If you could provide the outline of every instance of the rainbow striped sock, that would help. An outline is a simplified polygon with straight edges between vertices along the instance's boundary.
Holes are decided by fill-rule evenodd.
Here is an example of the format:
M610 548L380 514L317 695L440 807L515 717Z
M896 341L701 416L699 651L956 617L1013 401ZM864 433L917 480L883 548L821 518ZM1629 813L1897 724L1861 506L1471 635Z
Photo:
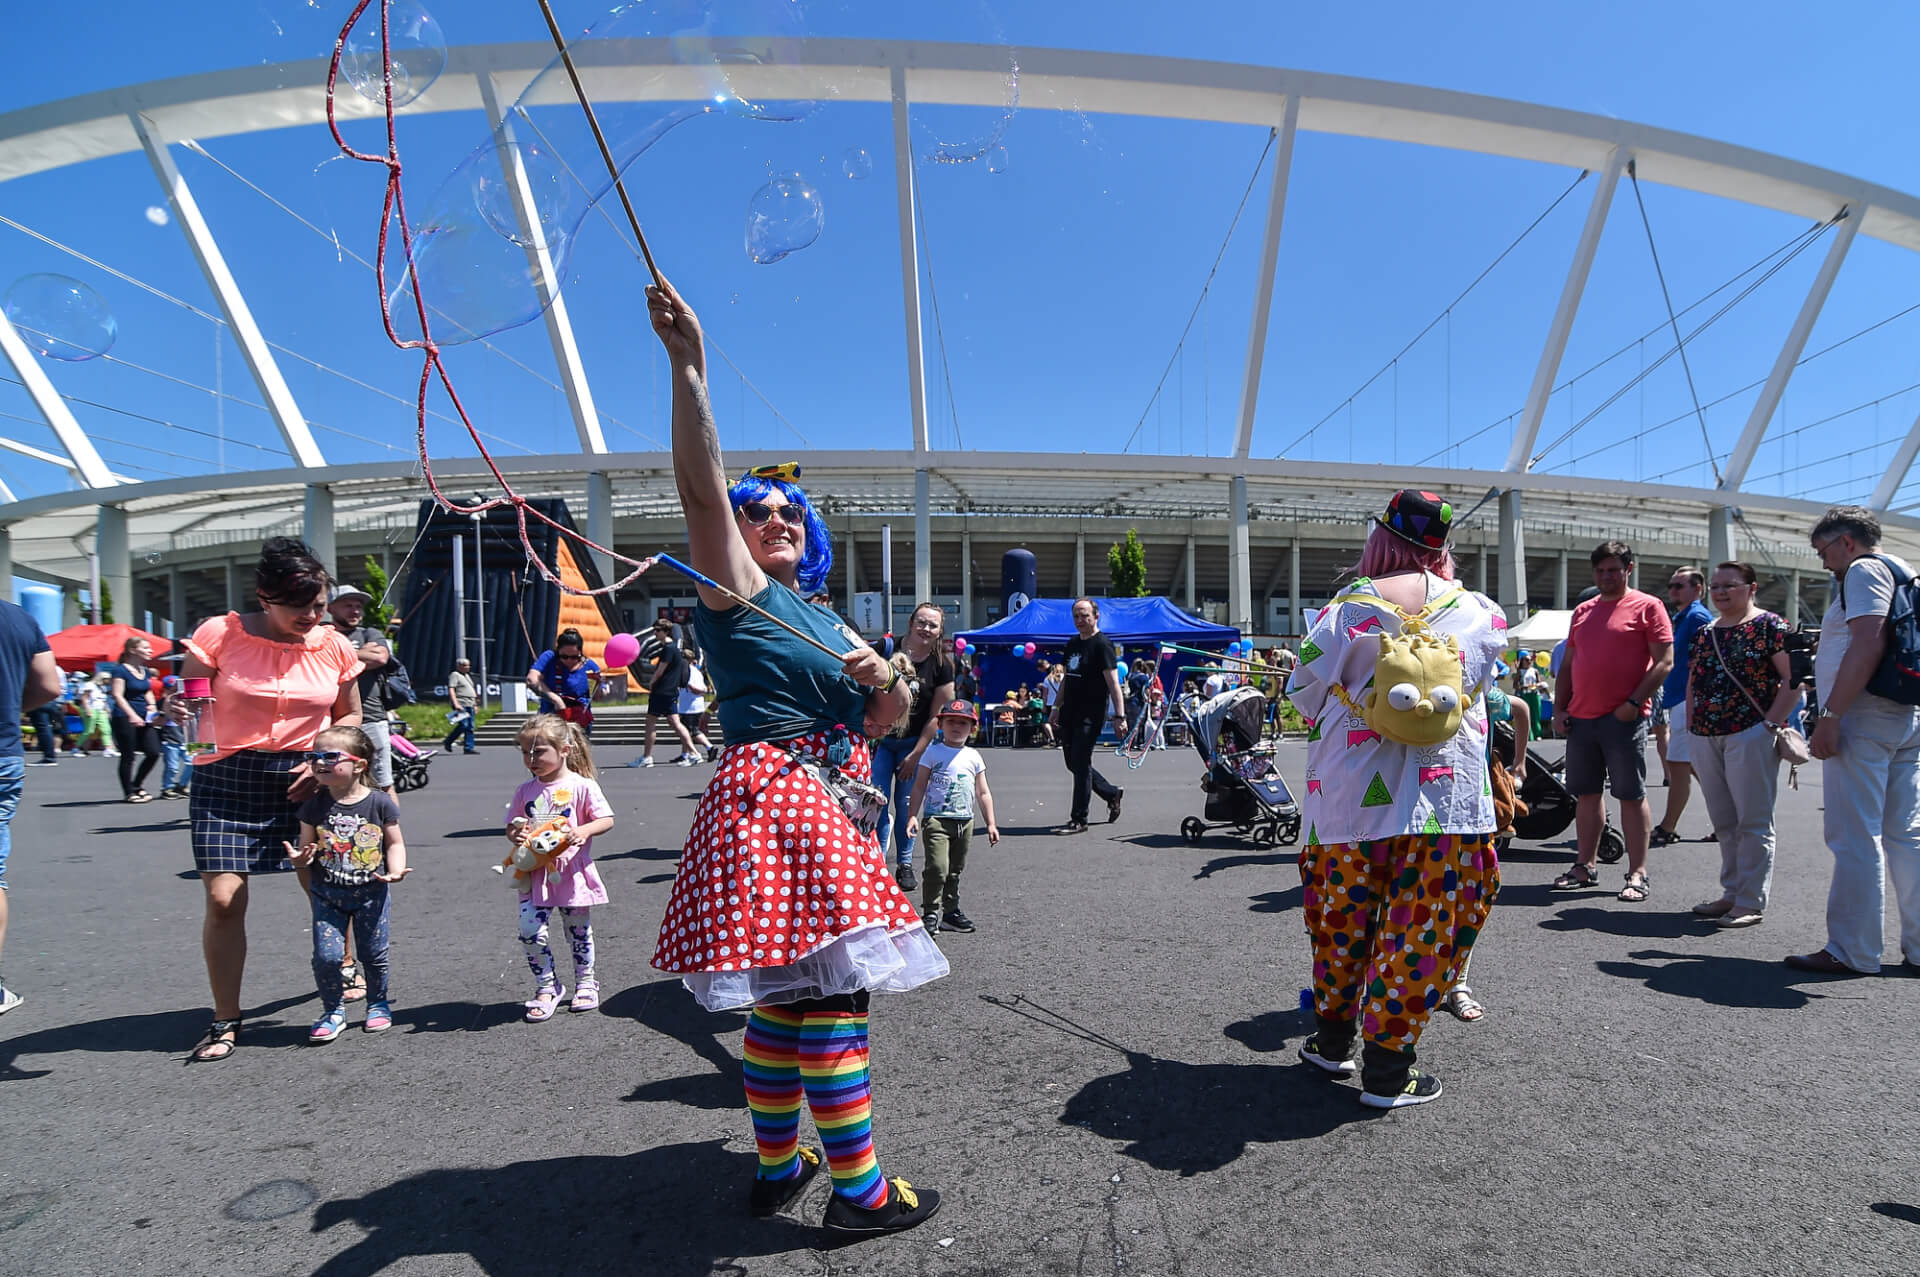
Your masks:
M872 1209L885 1203L889 1191L878 1167L871 1136L871 1089L868 1062L868 1017L865 1013L807 1012L799 1042L799 1073L813 1117L822 1138L835 1193L861 1208Z
M803 1097L799 1056L804 1016L768 1007L756 1006L749 1019L742 1048L745 1090L753 1124L760 1163L757 1179L780 1180L798 1174L798 1126Z

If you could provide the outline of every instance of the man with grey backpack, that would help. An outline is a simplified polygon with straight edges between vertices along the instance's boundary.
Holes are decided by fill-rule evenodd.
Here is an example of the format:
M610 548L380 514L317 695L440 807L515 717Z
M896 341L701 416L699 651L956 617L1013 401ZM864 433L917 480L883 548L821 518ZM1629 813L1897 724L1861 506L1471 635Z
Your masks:
M1789 968L1835 976L1878 973L1882 964L1885 883L1890 879L1898 902L1902 953L1909 966L1920 967L1920 681L1914 675L1914 570L1902 559L1880 552L1881 527L1875 513L1859 505L1831 508L1811 529L1811 546L1837 581L1833 599L1823 619L1814 675L1821 705L1809 745L1813 755L1823 761L1824 836L1836 860L1827 909L1828 942L1822 949L1786 958Z

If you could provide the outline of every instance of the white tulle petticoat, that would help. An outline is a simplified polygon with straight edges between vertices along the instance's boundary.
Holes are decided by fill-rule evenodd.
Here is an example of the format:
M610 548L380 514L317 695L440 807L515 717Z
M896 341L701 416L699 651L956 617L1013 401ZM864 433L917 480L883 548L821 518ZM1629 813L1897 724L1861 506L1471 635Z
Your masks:
M696 972L683 974L682 981L704 1008L715 1011L743 1009L762 1002L774 1004L848 994L864 989L874 993L900 993L949 974L950 965L923 925L917 924L891 932L878 922L836 937L791 964L730 971Z

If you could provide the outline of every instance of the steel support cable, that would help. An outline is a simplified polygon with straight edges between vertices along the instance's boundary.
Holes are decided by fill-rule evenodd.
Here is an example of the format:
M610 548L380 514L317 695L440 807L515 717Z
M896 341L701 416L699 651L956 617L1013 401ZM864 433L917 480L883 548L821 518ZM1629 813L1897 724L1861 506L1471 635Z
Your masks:
M1721 307L1621 386L1587 414L1535 453L1529 462L1529 469L1541 462L1554 450L1588 425L1676 354L1683 355L1683 347L1730 312L1818 239L1815 235L1805 237L1792 251L1770 266ZM1834 225L1833 220L1821 224L1816 230L1824 231Z
M1168 378L1173 371L1196 319L1199 315L1267 159L1271 153L1278 135L1276 130L1270 130L1261 154L1258 158L1198 296L1171 354L1138 420L1119 451L1123 454L1129 450L1159 400Z
M528 125L538 139L547 146L547 154L556 161L571 180L586 193L594 210L598 212L623 248L652 270L651 263L629 235L628 229L620 224L571 168L560 149L554 146L528 112L516 105L512 112ZM705 336L706 345L740 380L744 388L752 392L777 420L810 449L813 444L771 400L718 343L709 331ZM659 440L603 413L613 423L665 450Z
M957 404L953 391L953 383L937 293L937 285L930 239L927 230L924 202L920 197L920 187L916 181L913 201L926 268L930 301L935 321L936 337L947 394L950 418L957 448L964 449L957 413ZM924 394L924 375L923 371L923 398Z
M1627 165L1627 171L1649 248L1650 256L1660 288L1686 381L1694 407L1708 461L1718 486L1723 477L1713 455L1713 446L1685 348L1685 341L1681 338L1671 296L1658 255L1657 247L1638 181L1635 162L1630 160Z
M1584 170L1469 283L1451 302L1411 339L1385 364L1318 421L1287 445L1276 457L1283 457L1294 447L1308 438L1361 395L1375 382L1389 371L1430 332L1444 321L1448 321L1452 311L1486 279L1590 175L1590 170Z
M1824 222L1798 232L1786 242L1727 279L1679 311L1680 316L1689 314L1754 271L1766 266L1782 253L1797 252L1804 242L1826 228ZM1657 335L1665 325L1660 324L1554 386L1551 394L1563 391L1629 352L1648 337ZM1509 423L1520 414L1516 411L1479 429L1452 445L1457 448L1492 430ZM1431 454L1418 464L1423 464L1445 454L1445 449ZM1652 371L1643 367L1642 372Z

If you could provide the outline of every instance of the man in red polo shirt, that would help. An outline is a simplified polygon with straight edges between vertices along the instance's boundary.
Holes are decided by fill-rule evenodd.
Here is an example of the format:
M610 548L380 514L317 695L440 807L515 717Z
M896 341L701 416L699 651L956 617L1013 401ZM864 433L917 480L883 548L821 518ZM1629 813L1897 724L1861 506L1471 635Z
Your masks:
M1629 869L1619 900L1635 903L1646 900L1651 886L1646 866L1652 820L1645 789L1645 752L1652 697L1673 666L1673 628L1662 603L1651 595L1629 588L1634 553L1620 541L1605 541L1589 555L1598 596L1575 608L1564 657L1555 684L1556 717L1564 705L1566 746L1565 782L1577 800L1578 853L1575 865L1552 883L1557 890L1589 888L1599 883L1594 863L1605 819L1603 785L1620 802Z

